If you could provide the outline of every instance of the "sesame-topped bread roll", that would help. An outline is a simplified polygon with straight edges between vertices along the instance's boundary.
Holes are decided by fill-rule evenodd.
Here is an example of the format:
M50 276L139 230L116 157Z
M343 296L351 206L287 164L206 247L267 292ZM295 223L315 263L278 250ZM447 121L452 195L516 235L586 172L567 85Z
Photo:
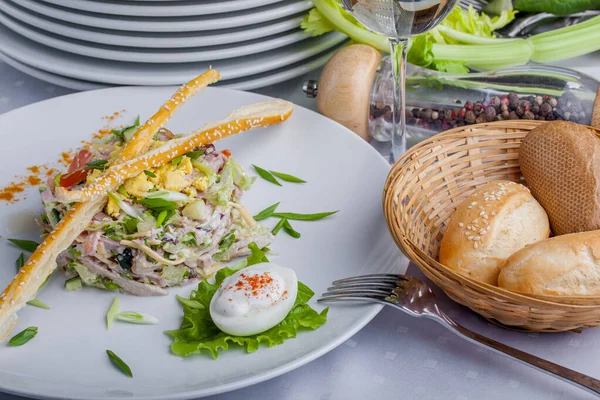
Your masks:
M529 244L548 238L550 234L548 215L525 186L512 182L499 180L487 183L462 202L451 217L442 240L439 258L440 263L470 278L496 286L500 268L505 260L516 251Z

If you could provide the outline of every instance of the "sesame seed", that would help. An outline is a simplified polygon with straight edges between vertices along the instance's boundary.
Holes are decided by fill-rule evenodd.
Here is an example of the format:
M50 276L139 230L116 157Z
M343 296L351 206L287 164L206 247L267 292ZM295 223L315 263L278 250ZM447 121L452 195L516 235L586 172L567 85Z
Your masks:
M470 235L472 236L468 236L468 240L473 240L474 238L474 236Z
M466 208L471 209L472 209L472 206L470 205Z
M478 244L476 241L474 244L474 248L477 249L478 248Z
M12 299L10 303L12 304L10 305L12 305L16 304L15 303L14 299L13 301Z
M481 239L480 236L475 236L473 240L478 241Z
M473 202L469 205L473 206L477 204L477 202L475 201Z
M24 285L24 282L20 282L19 285L22 286Z
M492 216L495 216L496 214L495 210L494 212L493 210L491 213Z
M471 225L467 226L467 228L465 229L470 230L473 228L470 226Z
M482 210L479 214L479 216L481 216L485 215L485 212L483 211Z
M462 223L458 223L459 227L463 227L465 225Z

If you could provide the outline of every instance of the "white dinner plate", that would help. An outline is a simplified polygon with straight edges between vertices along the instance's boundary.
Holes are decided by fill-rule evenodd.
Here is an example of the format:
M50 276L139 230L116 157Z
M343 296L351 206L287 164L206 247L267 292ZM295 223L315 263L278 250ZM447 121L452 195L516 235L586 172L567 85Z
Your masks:
M380 305L358 304L331 307L326 324L316 331L303 332L281 345L248 354L238 347L224 352L215 361L205 354L184 359L169 353L170 339L162 332L179 327L182 312L174 294L187 296L196 285L169 289L169 296L148 298L120 294L121 309L152 313L161 323L153 326L117 324L107 332L104 315L116 293L90 288L68 293L63 290L64 276L57 272L37 297L49 305L51 310L27 307L22 310L15 333L29 326L38 326L38 335L23 347L0 346L0 390L26 396L63 399L187 399L228 391L263 381L296 368L324 354L346 340L372 319L380 309ZM318 293L322 293L334 279L367 273L404 272L408 262L396 247L388 232L381 206L381 196L389 165L369 144L344 127L314 112L296 106L293 116L284 124L237 135L217 143L218 148L231 150L236 160L248 169L252 163L301 176L309 183L303 185L289 184L279 187L260 179L244 197L244 203L253 214L278 200L282 211L309 212L340 210L338 214L322 221L294 223L303 236L297 240L280 233L270 247L279 254L271 260L296 270L299 279ZM64 96L25 107L0 116L0 133L11 146L0 146L0 156L5 161L0 175L0 185L8 184L14 176L26 174L28 165L44 163L50 165L64 150L76 147L107 122L103 117L124 109L127 113L113 123L120 124L131 122L138 115L147 118L173 93L174 88L114 88ZM189 132L216 118L225 117L233 108L267 99L260 95L210 87L192 99L169 121L168 128L176 132ZM32 220L42 211L36 190L30 189L26 199L14 204L0 206L0 234L5 238L15 237L33 239L39 234ZM0 285L7 285L15 273L14 262L21 252L4 239L0 243L0 254L6 267L0 269ZM135 375L132 380L111 366L105 352L109 348L128 363ZM313 297L309 304L318 310L324 309ZM274 221L266 220L265 225L271 227Z
M49 17L77 24L105 29L123 30L127 31L158 32L202 31L245 26L279 19L309 10L313 6L311 0L287 0L277 3L252 9L248 11L243 10L230 13L204 16L172 17L157 18L153 17L138 17L101 14L79 11L32 0L2 0L12 2L30 10Z
M235 28L220 29L215 31L173 32L161 32L157 33L147 32L117 31L84 26L54 19L23 8L7 1L0 1L0 10L18 20L40 29L59 35L76 38L80 40L108 45L151 48L179 48L222 45L256 39L285 32L299 27L304 17L304 13L264 23Z
M286 67L264 73L217 83L216 86L241 90L251 90L272 85L296 78L319 68L326 64L326 63L337 49L333 49L314 57ZM92 82L79 80L48 72L26 65L7 56L0 52L0 58L8 64L18 70L41 80L60 86L79 91L101 89L109 86Z
M99 13L120 15L162 17L171 16L182 16L216 14L237 11L241 9L249 9L279 2L284 0L234 0L222 1L190 0L180 1L174 4L172 1L140 2L125 2L121 0L42 0L48 3L79 10Z
M221 71L223 81L262 73L287 66L307 59L339 45L347 39L344 35L333 32L320 37L307 39L294 46L290 46L254 55L215 62L157 64L120 62L116 61L96 59L67 53L41 45L16 34L0 24L0 51L22 63L50 72L82 80L119 85L148 85L157 86L179 84L187 81L194 77L199 71L208 69L212 65Z
M310 38L310 35L299 29L263 38L226 46L216 46L175 49L151 49L145 48L141 49L99 44L92 44L76 39L53 34L22 23L1 12L0 13L0 23L14 32L38 43L57 49L84 56L126 62L155 63L172 63L210 61L239 57L255 54L287 46L291 46L303 40Z

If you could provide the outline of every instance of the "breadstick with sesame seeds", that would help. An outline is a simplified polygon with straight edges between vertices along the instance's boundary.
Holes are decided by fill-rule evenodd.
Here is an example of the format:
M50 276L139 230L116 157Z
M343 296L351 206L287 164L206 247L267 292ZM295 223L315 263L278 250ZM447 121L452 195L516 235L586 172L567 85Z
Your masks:
M127 162L109 167L104 174L82 189L69 191L63 188L57 188L56 193L57 199L62 202L84 202L106 196L108 192L113 191L126 180L135 176L147 169L163 165L173 159L189 152L195 148L238 133L254 128L278 124L288 119L294 109L292 103L278 99L273 99L268 101L243 107L231 113L226 119L209 124L198 131L180 138L171 140L164 145Z
M0 295L0 341L5 340L16 324L18 320L17 312L31 299L35 296L38 289L56 267L56 259L59 254L70 246L77 237L89 224L94 215L102 210L106 202L106 196L101 196L89 202L73 205L51 233L41 243L5 290ZM118 158L117 162L125 162L143 153L148 147L153 136L167 121L176 109L189 98L220 78L219 71L211 69L180 87L176 93L149 119L138 129L130 141L128 141Z

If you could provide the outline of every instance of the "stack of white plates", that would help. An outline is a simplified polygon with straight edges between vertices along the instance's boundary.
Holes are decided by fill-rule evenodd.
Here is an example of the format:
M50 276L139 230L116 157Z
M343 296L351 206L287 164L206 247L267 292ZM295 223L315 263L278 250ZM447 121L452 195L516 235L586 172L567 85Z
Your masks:
M211 66L219 69L222 75L221 85L246 90L270 85L302 75L323 65L335 50L344 45L345 36L333 33L313 38L300 30L300 23L312 4L309 0L0 0L0 58L16 68L46 81L79 90L92 89L115 85L172 85L184 83Z

